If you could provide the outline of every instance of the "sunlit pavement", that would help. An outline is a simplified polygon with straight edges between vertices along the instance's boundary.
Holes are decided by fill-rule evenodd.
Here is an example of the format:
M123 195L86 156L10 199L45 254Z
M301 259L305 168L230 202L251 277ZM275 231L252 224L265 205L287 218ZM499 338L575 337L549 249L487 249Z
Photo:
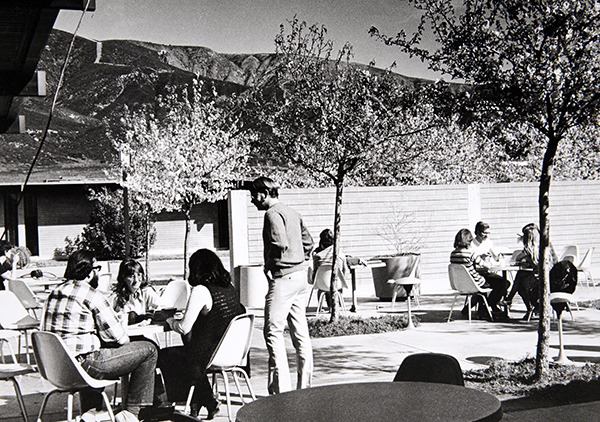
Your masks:
M460 313L464 298L457 299L451 322L446 322L453 296L446 279L423 285L419 308L413 302L413 316L419 321L415 329L382 334L339 337L313 340L315 367L313 385L377 381L391 382L398 367L406 355L421 352L436 352L450 354L458 359L463 370L484 366L492 358L516 360L536 354L538 320L522 321L525 309L517 295L511 313L512 321L495 323L474 319L471 324ZM565 350L568 358L576 364L587 362L600 363L600 311L581 306L579 311L573 308L573 321L568 313L563 316ZM267 354L262 335L263 317L262 309L249 309L257 316L251 351L251 382L258 397L267 396L266 386ZM364 317L406 312L406 302L397 302L392 312L390 302L383 302L373 296L373 286L361 283L358 289L358 314ZM18 377L30 419L35 421L45 392L52 388L36 374ZM8 421L22 421L10 381L0 384L0 419ZM51 397L43 418L44 422L62 421L66 419L66 394ZM587 293L586 288L580 286L575 294L583 306L600 297L600 289ZM552 321L550 342L550 359L558 355L557 323ZM219 377L219 387L222 404L215 421L227 421L224 387ZM242 404L233 382L231 388L234 414ZM291 370L295 374L293 349L289 341L288 347ZM314 298L309 307L309 317L313 319L316 306ZM351 304L349 293L345 292L346 306L349 310ZM200 420L206 416L204 409L200 414ZM246 392L243 382L241 391Z

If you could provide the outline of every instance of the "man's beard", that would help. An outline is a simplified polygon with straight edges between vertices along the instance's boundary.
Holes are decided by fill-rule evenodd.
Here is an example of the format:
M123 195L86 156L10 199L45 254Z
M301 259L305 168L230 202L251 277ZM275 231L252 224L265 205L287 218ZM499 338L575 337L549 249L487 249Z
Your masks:
M94 288L95 290L98 286L99 280L99 278L96 272L94 271L93 277L91 278L89 282L90 286Z

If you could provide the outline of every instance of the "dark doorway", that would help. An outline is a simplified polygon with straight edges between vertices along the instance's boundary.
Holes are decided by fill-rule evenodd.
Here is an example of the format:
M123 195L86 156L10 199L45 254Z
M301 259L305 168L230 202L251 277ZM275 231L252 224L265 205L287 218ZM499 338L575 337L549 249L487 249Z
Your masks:
M5 239L9 242L14 245L18 245L18 219L17 196L16 194L4 194L4 213Z

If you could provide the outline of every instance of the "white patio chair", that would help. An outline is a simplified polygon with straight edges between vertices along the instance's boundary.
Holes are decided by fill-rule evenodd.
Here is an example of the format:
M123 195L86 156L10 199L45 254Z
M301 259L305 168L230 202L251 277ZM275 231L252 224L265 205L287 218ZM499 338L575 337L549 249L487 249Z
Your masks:
M249 352L254 324L254 314L241 314L232 319L211 358L207 366L207 373L211 373L215 376L218 372L222 375L226 394L227 408L229 421L233 421L232 417L231 400L229 388L229 380L227 374L231 373L242 403L246 403L237 375L241 374L245 381L252 400L256 400L248 375L242 367L246 364L246 360ZM191 401L195 387L192 385L189 392L184 412L186 414L190 414ZM216 388L216 379L213 375L213 388Z
M59 392L68 392L67 411L68 422L73 422L73 401L75 393L88 388L100 389L111 421L115 422L115 417L108 397L104 390L105 387L115 384L119 380L101 380L91 377L81 366L70 352L61 338L56 333L41 331L32 333L33 350L37 362L40 375L56 388L46 393L42 402L37 421L40 422L49 397L53 394Z
M590 280L595 291L596 287L590 270L592 256L595 249L595 247L589 248L584 257L577 267L578 273L583 273L585 283L586 283L587 291L589 294L589 286Z
M32 317L37 318L36 310L41 310L43 306L27 284L23 280L19 279L13 279L8 281L8 289L15 294L20 301L24 307L29 312Z
M491 320L492 317L492 313L487 300L487 295L493 290L490 288L480 288L476 283L471 274L463 264L449 264L448 269L450 283L452 288L457 291L454 298L447 322L450 322L453 309L456 300L459 295L466 295L466 305L468 305L469 325L471 322L471 296L478 296L482 298L482 301Z
M0 379L3 380L12 382L18 404L24 421L28 422L27 412L19 384L15 377L36 372L32 366L18 363L8 364L2 363L0 366Z
M563 248L563 249L559 257L559 262L564 260L566 259L570 261L575 264L580 261L579 260L579 255L578 246L576 245L568 245Z
M21 303L15 294L8 290L0 291L0 325L5 329L19 331L25 338L26 355L27 363L30 364L29 349L28 331L35 330L39 327L39 321L31 316ZM19 355L21 350L21 341L19 336Z

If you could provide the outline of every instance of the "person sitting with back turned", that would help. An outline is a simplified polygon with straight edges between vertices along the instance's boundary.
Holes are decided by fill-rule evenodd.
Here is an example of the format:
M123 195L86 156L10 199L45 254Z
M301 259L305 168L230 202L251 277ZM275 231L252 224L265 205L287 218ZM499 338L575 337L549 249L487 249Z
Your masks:
M189 273L188 282L193 287L182 320L172 318L166 319L171 328L182 336L184 346L164 348L160 350L158 364L164 376L168 399L175 402L185 401L191 385L195 385L191 406L191 415L197 417L201 407L206 407L208 414L206 419L213 419L219 410L219 403L214 396L206 372L209 361L230 322L235 317L246 312L239 300L229 272L225 269L219 257L213 252L207 249L199 249L189 258Z
M318 247L314 249L313 258L312 283L315 283L314 277L316 276L318 268L323 264L328 264L332 265L333 259L333 232L329 229L324 229L320 234L320 239ZM347 267L346 255L341 250L338 254L337 259L340 265L342 279L337 279L339 289L337 289L341 295L343 288L348 288L345 278ZM318 290L318 298L320 298L322 294L325 294L326 301L328 306L331 307L331 295L330 290Z
M488 295L488 302L493 311L497 308L497 304L504 292L489 285L486 280L475 268L475 264L482 260L479 256L474 254L471 248L471 243L473 240L473 236L469 229L464 228L459 231L455 237L454 246L455 249L451 252L450 261L453 264L460 264L464 266L472 276L476 284L481 288L492 288L492 292ZM486 311L480 306L479 316L487 318ZM462 311L464 316L470 311L467 306ZM474 303L473 307L479 303Z
M96 289L98 284L97 267L92 251L79 250L72 253L68 261L64 276L67 280L52 291L46 301L41 318L40 329L58 334L83 368L91 377L99 379L117 379L124 375L130 374L130 380L125 403L125 408L115 416L118 422L136 422L141 411L153 405L155 378L155 371L158 354L156 346L151 341L142 341L130 342L128 337L116 314L109 304L104 294ZM82 413L94 408L99 409L102 405L101 396L94 389L80 391L81 409Z

